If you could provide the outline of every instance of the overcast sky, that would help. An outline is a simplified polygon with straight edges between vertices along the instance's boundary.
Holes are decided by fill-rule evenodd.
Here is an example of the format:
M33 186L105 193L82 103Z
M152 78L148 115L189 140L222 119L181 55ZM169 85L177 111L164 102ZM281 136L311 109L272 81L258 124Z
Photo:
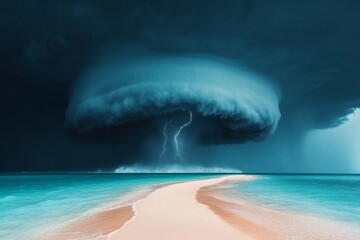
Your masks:
M259 114L268 120L264 128L256 120L249 135L230 134L223 125L213 127L215 134L209 137L211 145L195 142L183 150L186 154L187 161L206 166L232 167L247 172L315 172L360 173L359 133L359 110L346 122L347 116L360 106L360 1L258 1L254 0L212 1L139 1L135 0L123 1L80 0L58 1L29 0L25 1L0 1L1 36L0 40L1 82L1 118L0 171L31 171L112 170L119 166L137 163L154 164L147 148L151 148L156 154L162 150L163 134L148 122L164 113L159 111L145 119L127 117L125 125L116 128L117 124L111 128L111 135L121 134L119 141L109 140L109 130L96 121L95 137L89 140L87 136L70 131L64 127L70 102L78 95L78 81L96 76L93 71L107 64L121 64L128 59L147 57L151 63L154 56L162 56L166 59L179 56L194 59L219 59L263 79L271 88L260 93L248 84L231 81L232 87L224 90L238 96L242 96L241 89L246 88L253 94L252 109L262 109ZM157 79L165 72L171 62L152 64L145 72ZM205 80L192 78L194 72L188 71L191 81L202 89L209 86ZM201 125L194 124L192 128L184 129L182 140L196 131ZM213 101L219 103L214 97L217 93L196 102ZM98 77L90 87L98 87L103 77ZM220 81L214 79L215 88L226 88ZM268 117L276 115L276 111L280 112L281 118L270 121ZM192 68L201 65L202 60L191 62ZM176 78L179 70L171 68L170 74ZM120 66L120 73L109 72L115 77L124 76ZM113 88L122 90L124 84L115 83ZM146 131L146 144L138 142ZM260 95L269 97L267 101L259 103ZM260 143L250 141L255 140L266 135L266 139ZM244 143L234 143L233 139L250 140ZM219 133L230 137L231 141L219 137ZM197 131L198 136L204 136L204 128ZM181 115L178 121L185 121L187 115ZM182 95L183 86L175 85ZM246 123L253 122L255 118L247 118ZM150 65L135 61L135 65ZM206 121L210 127L214 122ZM276 102L271 96L277 95ZM197 108L190 104L196 113ZM221 67L219 71L228 71Z

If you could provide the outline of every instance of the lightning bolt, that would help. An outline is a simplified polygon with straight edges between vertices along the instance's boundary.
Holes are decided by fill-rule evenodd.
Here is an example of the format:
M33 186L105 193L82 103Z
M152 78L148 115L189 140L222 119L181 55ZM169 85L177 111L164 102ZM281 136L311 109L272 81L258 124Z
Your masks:
M176 151L176 157L178 157L181 161L183 160L181 155L180 152L178 142L178 138L182 130L183 129L189 125L191 124L192 120L192 118L193 116L191 111L189 111L189 121L185 123L185 124L180 127L174 136L174 139Z
M163 159L165 155L166 150L167 138L168 138L167 135L166 131L167 129L168 124L172 122L173 120L173 119L171 120L166 122L163 129L163 134L164 138L163 149L160 155L159 159Z

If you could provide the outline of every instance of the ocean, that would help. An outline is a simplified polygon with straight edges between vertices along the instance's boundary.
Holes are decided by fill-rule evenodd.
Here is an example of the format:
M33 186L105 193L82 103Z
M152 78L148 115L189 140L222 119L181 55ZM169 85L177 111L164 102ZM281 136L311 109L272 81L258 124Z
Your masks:
M69 221L81 217L95 209L113 204L129 204L147 193L156 186L173 182L211 178L222 174L18 174L0 175L0 240L12 240L27 239L31 236L45 230L49 230ZM360 228L360 175L257 175L254 180L237 182L230 185L222 190L238 199L244 199L276 210L299 213L343 222L356 228Z

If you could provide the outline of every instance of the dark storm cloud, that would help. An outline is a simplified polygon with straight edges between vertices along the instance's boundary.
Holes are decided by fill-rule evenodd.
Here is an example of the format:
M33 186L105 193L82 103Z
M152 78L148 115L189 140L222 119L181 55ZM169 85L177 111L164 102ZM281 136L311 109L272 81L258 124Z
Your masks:
M261 140L275 130L280 117L279 108L279 97L273 86L259 77L229 63L225 63L219 59L215 60L208 57L154 57L144 59L128 60L109 64L101 69L90 71L77 87L67 113L66 126L82 133L101 128L115 127L142 120L152 120L166 115L170 116L177 112L186 112L190 111L201 118L195 138L205 143L236 143L248 140ZM139 133L140 140L144 134Z
M49 1L34 0L30 1L1 1L0 27L1 31L0 57L2 69L1 107L6 114L1 118L2 132L8 137L2 141L2 159L9 159L13 168L25 169L28 164L24 156L29 156L41 166L51 156L52 161L60 169L63 162L72 163L74 154L88 160L76 163L81 168L86 168L86 162L94 161L101 152L112 162L125 161L96 145L90 150L84 150L81 143L75 142L62 132L69 90L82 73L87 72L93 58L97 59L99 55L107 59L106 54L125 58L130 55L155 54L205 54L228 59L264 76L280 88L282 97L280 108L282 119L279 124L287 132L295 132L292 138L308 129L332 127L341 124L354 107L359 107L360 91L360 67L360 28L359 1L257 1L253 0L207 1L81 1ZM55 142L62 143L59 151L41 154L41 149L55 149ZM123 131L136 132L137 126ZM1 168L8 169L4 160ZM48 138L60 139L46 142Z

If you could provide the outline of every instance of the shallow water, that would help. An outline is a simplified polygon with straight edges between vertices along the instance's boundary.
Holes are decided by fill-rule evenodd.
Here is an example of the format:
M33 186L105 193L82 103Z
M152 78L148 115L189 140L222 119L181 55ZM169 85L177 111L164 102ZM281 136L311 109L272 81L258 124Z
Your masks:
M239 182L232 185L224 190L227 194L231 194L237 198L247 200L261 204L273 209L287 211L314 216L346 223L348 225L350 224L356 228L360 228L360 175L259 175L255 180Z
M29 239L29 236L36 234L45 229L50 229L57 225L81 216L87 212L114 202L123 200L131 193L139 192L153 187L154 185L186 180L209 178L215 176L214 174L44 174L22 174L18 175L0 175L0 240L10 240Z

